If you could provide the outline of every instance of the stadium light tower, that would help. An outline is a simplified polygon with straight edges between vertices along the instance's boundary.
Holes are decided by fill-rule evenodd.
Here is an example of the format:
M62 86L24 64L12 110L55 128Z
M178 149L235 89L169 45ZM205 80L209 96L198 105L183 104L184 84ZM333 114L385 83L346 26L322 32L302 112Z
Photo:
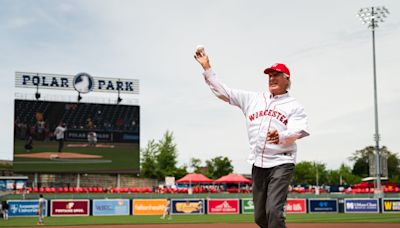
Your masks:
M374 102L375 124L375 132L374 137L375 141L376 163L376 176L375 197L380 198L383 196L381 187L380 154L379 140L380 140L378 121L377 89L376 70L375 43L375 30L378 26L379 23L383 23L385 19L389 13L388 9L384 7L371 7L363 8L359 10L358 15L363 24L368 24L368 28L371 28L372 32L372 41L373 63L373 70L374 92Z

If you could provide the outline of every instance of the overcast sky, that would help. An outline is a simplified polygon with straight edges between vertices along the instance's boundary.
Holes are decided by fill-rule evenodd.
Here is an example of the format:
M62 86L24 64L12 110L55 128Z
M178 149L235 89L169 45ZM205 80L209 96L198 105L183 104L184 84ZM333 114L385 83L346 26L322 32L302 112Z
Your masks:
M202 70L192 55L197 44L204 44L210 57L211 63L219 78L232 88L254 91L263 91L267 89L267 79L263 73L263 69L277 62L285 62L291 71L292 87L290 93L304 105L309 118L311 136L298 141L298 161L316 161L324 163L331 169L337 169L341 163L351 164L347 158L355 151L374 144L373 136L374 132L372 50L371 30L361 24L356 14L361 7L385 5L391 13L376 31L376 41L379 117L381 144L387 146L390 151L399 153L400 105L400 1L337 0L333 1L309 0L297 1L195 0L126 0L28 1L0 0L0 103L1 107L0 118L0 159L13 160L13 108L15 71L23 71L74 75L81 71L97 76L132 78L140 80L141 130L141 148L145 147L149 139L159 140L167 130L173 131L177 145L179 165L188 164L191 157L199 158L203 161L219 156L228 156L233 162L236 173L250 173L250 165L246 163L249 150L244 116L240 110L221 101L212 94L201 75ZM34 93L34 90L25 89L25 93Z

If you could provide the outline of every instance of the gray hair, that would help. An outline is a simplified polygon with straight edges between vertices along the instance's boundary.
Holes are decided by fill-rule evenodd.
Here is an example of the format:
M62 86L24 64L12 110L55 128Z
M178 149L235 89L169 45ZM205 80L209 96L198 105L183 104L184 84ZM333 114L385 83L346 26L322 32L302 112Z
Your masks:
M283 77L287 79L288 80L288 84L286 90L288 90L292 87L291 86L290 76L285 73L282 73Z

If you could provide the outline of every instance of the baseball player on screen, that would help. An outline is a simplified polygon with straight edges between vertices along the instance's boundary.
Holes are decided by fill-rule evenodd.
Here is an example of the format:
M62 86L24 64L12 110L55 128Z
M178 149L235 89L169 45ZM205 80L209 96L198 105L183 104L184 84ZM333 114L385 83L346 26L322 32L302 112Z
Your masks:
M215 73L211 67L208 55L204 51L204 47L199 47L196 51L194 57L204 69L203 75L207 84L215 95L222 100L240 108L245 116L250 148L250 154L247 161L252 165L253 193L253 198L255 211L254 216L255 222L259 227L266 228L285 228L284 206L287 198L289 184L294 171L297 149L295 141L309 135L308 130L307 116L302 105L294 98L289 95L288 91L291 84L290 77L291 79L290 71L284 64L278 63L264 70L264 73L268 75L268 91L258 93L232 89L220 82L217 78Z
M55 137L58 142L58 152L62 152L62 151L64 147L65 133L67 129L65 123L61 122L60 123L56 128L54 132Z

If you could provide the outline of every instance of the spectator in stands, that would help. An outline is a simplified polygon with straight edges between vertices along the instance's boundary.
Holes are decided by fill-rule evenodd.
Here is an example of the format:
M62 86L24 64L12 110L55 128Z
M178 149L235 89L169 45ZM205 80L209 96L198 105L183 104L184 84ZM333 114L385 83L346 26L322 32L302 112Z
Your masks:
M92 119L90 118L88 118L87 121L87 129L93 129L93 125L94 127Z
M90 132L89 132L87 137L88 139L89 146L95 147L97 142L97 136L96 132L92 131Z
M38 206L38 216L39 222L38 220L38 225L44 225L45 206L45 204L46 200L44 199L42 194L39 195Z
M67 129L65 123L61 122L60 123L56 128L54 132L55 137L58 142L58 152L62 152L62 150L64 146L64 142L65 132Z

